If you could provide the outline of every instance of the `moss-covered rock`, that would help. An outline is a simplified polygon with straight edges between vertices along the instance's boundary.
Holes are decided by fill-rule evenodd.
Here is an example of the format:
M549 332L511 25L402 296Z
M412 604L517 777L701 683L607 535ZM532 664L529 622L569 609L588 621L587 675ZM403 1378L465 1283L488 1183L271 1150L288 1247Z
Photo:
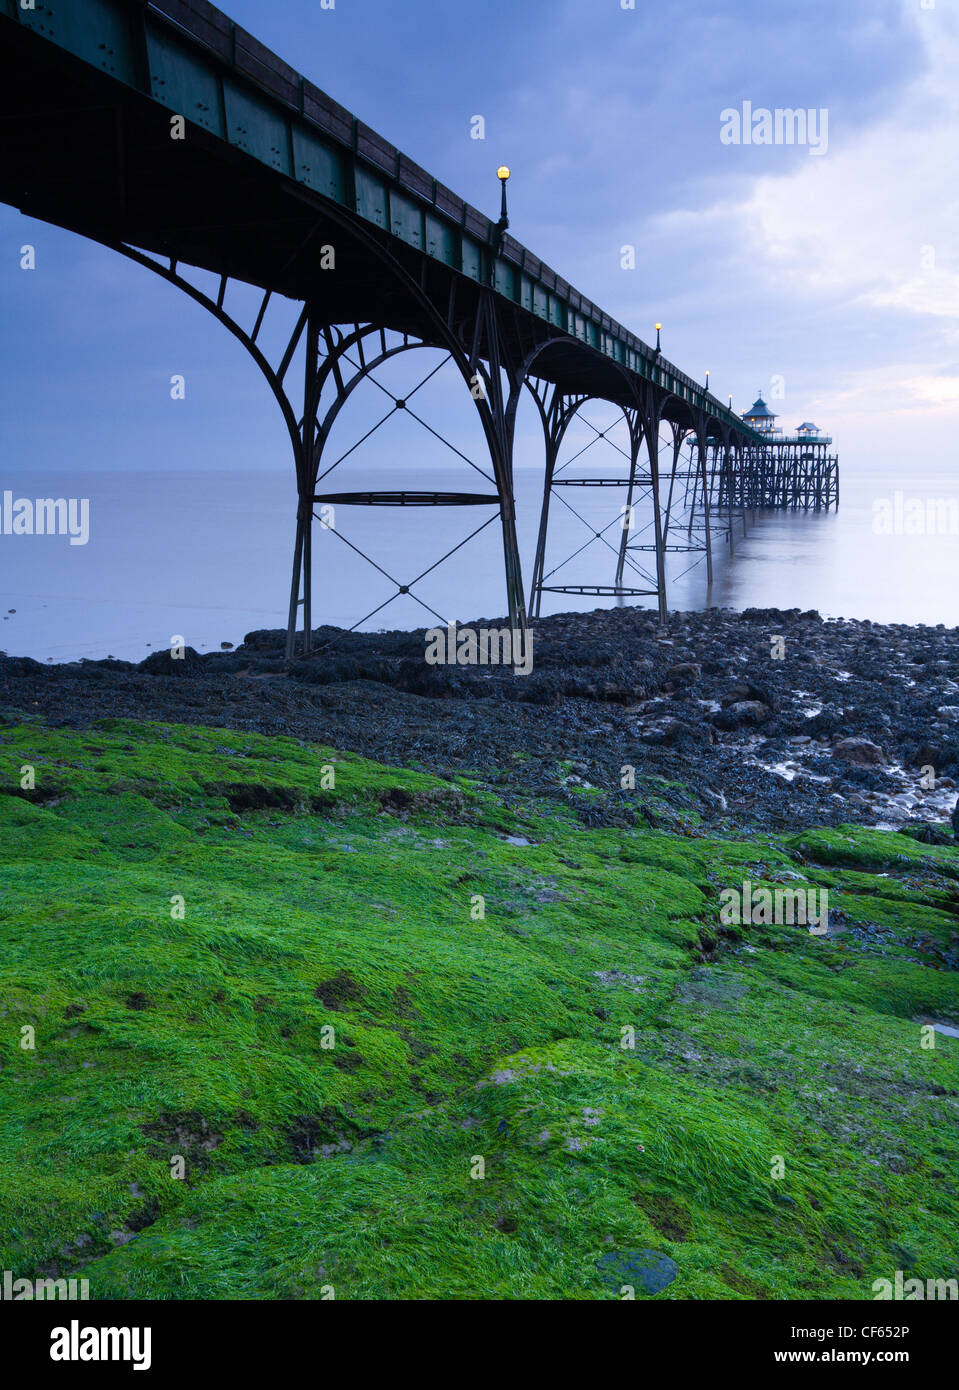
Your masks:
M959 1183L956 1176L959 1041L932 1025L959 1021L955 944L959 849L857 827L716 840L688 821L679 832L586 824L574 809L513 798L508 805L474 783L385 767L291 739L112 720L80 732L29 721L0 728L0 1266L30 1278L52 1270L86 1275L94 1297L606 1298L635 1283L637 1298L872 1298L871 1281L893 1275L908 1250L917 1277L955 1277L959 1271ZM834 913L826 937L788 923L722 928L718 894L744 881L826 887ZM649 1266L650 1282L620 1274Z

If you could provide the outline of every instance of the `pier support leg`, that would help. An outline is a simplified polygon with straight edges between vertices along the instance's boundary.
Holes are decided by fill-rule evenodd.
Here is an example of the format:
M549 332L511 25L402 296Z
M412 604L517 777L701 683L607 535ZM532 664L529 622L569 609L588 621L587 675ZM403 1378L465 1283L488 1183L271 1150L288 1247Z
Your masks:
M703 494L704 537L706 554L707 586L711 589L713 581L713 568L711 534L710 499L710 490L707 479L707 465L708 443L703 437L698 436L697 443L698 464L701 478Z
M632 521L639 458L643 440L643 429L635 413L630 420L630 469L621 537L619 542L615 582L617 588L621 588L623 584L629 539Z
M644 430L646 434L650 471L653 511L659 619L664 623L668 617L665 566L665 545L659 489L659 412L654 407L644 420Z
M539 619L541 611L542 593L551 492L556 460L556 452L547 437L546 459L544 481L544 489L531 584L530 601L532 618Z
M735 557L734 523L735 491L732 469L731 451L727 440L722 443L722 467L725 479L728 527L728 540L730 559Z
M308 311L306 326L306 343L300 448L295 461L298 500L296 534L286 642L286 659L294 658L299 607L303 610L302 654L307 657L312 649L312 625L311 606L312 584L312 536L313 502L319 458L316 446L318 398L318 353L319 327L314 315Z

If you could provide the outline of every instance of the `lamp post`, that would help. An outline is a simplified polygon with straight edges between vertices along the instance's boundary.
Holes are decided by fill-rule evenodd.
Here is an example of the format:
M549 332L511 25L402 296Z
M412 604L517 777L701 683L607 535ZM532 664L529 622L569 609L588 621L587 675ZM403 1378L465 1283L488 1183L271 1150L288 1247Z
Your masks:
M705 376L705 389L708 394L709 388L709 380L710 374L709 369L706 369Z
M507 193L506 186L510 176L510 170L508 166L502 165L497 169L497 176L501 183L501 213L498 225L505 231L509 227L509 222L507 210Z
M510 177L510 170L508 166L502 165L497 169L497 176L501 183L501 210L500 217L494 228L492 252L489 259L488 282L492 287L495 279L495 261L501 250L505 233L509 225L507 202L506 185Z
M657 334L656 345L656 353L659 354L661 350L660 335L662 327L661 323L657 322L654 326Z

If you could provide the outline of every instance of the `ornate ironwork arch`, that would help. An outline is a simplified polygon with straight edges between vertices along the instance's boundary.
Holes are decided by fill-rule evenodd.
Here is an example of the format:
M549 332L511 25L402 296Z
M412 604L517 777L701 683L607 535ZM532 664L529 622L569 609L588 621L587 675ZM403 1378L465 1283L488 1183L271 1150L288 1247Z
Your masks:
M178 287L209 312L241 342L259 368L280 407L292 446L297 482L297 519L286 648L288 659L294 655L298 610L303 608L303 653L312 650L311 579L311 526L318 470L323 448L336 417L356 387L389 358L418 346L444 352L460 373L479 416L491 462L494 495L433 493L430 505L490 504L498 507L502 528L509 615L513 627L526 628L526 611L516 533L512 475L512 420L502 394L497 323L489 308L489 293L482 290L473 317L472 345L468 350L463 339L469 320L456 320L455 294L451 290L444 313L377 238L345 217L350 232L389 264L421 316L425 332L422 338L384 324L354 324L349 334L321 314L315 301L304 302L279 364L273 365L256 341L274 292L265 290L252 330L244 328L224 307L230 276L221 275L216 297L197 287L178 270L178 262L171 256L167 264L123 242L102 243ZM304 334L306 359L301 410L294 407L285 377ZM413 505L411 493L395 490L364 501L388 505ZM317 419L322 393L332 379L336 389L335 399L321 421ZM361 360L352 374L342 371L346 354L355 349ZM374 334L381 339L381 351L369 359L363 345ZM488 369L479 358L483 331L492 361ZM397 333L404 339L400 345L386 348L386 333ZM321 335L328 350L323 356L318 349Z

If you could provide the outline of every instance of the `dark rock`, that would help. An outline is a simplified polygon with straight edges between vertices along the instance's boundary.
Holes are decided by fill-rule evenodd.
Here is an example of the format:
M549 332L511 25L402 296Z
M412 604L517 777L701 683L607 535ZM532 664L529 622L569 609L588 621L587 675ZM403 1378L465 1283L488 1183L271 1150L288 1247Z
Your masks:
M843 712L838 706L831 704L826 704L818 714L805 720L803 726L803 732L815 736L823 735L833 736L838 732L843 720Z
M669 715L654 720L645 726L639 738L645 743L655 745L670 745L681 742L710 742L713 736L710 726L705 722L701 725L692 725Z
M139 663L138 670L156 676L172 676L195 675L202 666L202 658L194 648L186 646L182 657L174 658L169 649L163 649L152 653Z
M726 731L736 730L742 727L759 725L770 717L772 711L764 702L756 700L739 700L713 716L713 723L716 728Z
M943 845L952 843L953 837L944 826L926 822L917 822L901 828L899 832L921 843L936 845ZM955 835L955 813L954 811L953 829Z
M833 756L841 761L862 766L883 764L886 760L884 752L879 746L867 739L856 737L846 737L836 744L833 750Z
M669 680L686 682L697 681L701 678L702 672L701 664L694 662L683 662L672 666L667 669L666 675Z

